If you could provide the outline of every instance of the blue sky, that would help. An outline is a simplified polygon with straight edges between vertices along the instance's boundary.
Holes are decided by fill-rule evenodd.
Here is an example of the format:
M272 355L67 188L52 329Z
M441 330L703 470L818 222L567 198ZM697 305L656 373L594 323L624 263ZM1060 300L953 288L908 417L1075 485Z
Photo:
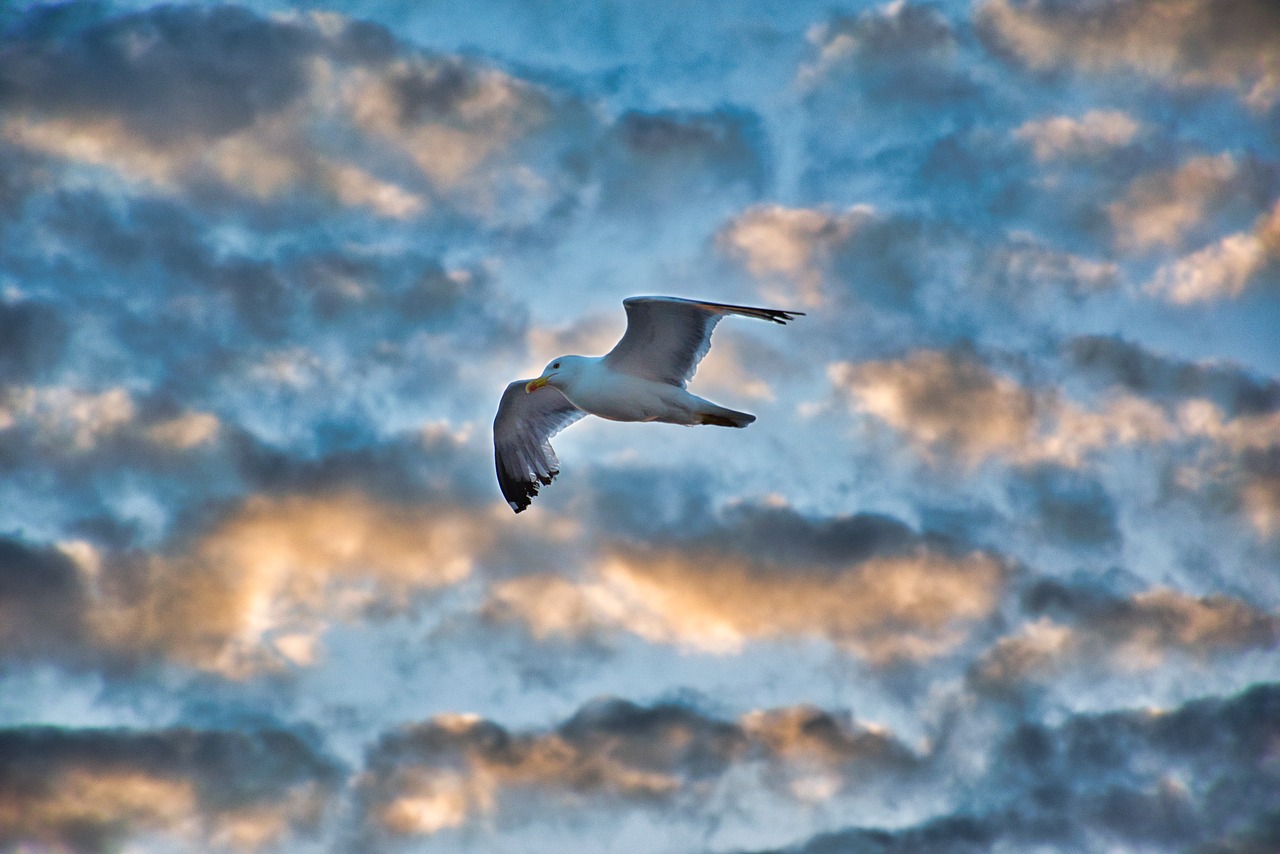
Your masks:
M35 3L0 10L0 848L27 850L734 852L1275 851L1280 840L1280 229L1280 14L1269 0L639 3ZM745 431L581 421L554 440L564 471L525 514L512 515L494 480L490 425L503 387L564 353L604 353L624 330L623 297L667 294L807 312L786 328L739 317L725 320L690 389L759 419Z

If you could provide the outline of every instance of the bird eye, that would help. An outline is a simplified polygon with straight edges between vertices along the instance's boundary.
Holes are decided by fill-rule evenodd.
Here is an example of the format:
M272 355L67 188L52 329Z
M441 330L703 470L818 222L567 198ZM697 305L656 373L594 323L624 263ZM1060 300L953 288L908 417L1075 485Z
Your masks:
M552 366L553 369L558 369L560 368L560 364L559 362L555 362Z

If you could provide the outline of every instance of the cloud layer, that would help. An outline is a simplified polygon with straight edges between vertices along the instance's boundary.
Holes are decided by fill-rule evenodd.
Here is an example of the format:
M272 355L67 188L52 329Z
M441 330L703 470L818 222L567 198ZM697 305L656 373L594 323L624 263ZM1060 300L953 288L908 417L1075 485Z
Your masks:
M1275 804L1280 630L1280 141L1280 20L1269 2L1004 0L694 7L684 4L402 4L371 0L246 6L124 0L0 10L0 848L82 851L302 850L738 852L1271 851L1280 846ZM513 517L494 483L490 426L501 390L563 352L604 353L624 330L621 299L649 292L806 311L785 330L739 318L723 323L691 389L759 416L746 431L582 421L555 439L564 471L527 513Z

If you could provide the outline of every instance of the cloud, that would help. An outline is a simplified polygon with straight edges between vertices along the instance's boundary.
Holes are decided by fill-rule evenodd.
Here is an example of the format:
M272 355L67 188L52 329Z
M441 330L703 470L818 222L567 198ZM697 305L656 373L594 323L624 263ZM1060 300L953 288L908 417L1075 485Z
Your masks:
M216 849L795 850L932 852L1275 849L1274 693L1280 638L1280 389L1267 339L1278 179L1270 55L1254 33L1231 35L1260 3L1123 0L753 4L692 14L681 4L411 4L338 2L328 11L135 1L33 5L0 13L0 711L0 850ZM622 332L621 295L649 290L812 309L794 336L725 324L694 385L762 407L751 431L697 431L587 423L563 436L571 481L516 519L496 493L489 426L500 390L536 351L604 353ZM1254 683L1269 690L1212 699Z
M206 176L230 184L251 195L269 196L321 166L291 122L308 88L309 63L321 45L316 31L296 22L268 21L236 7L187 8L169 7L98 22L62 39L59 31L19 41L7 52L0 74L10 114L2 128L5 138L27 149L113 169L133 179L171 188Z
M291 732L281 730L245 731L78 729L22 727L0 730L0 785L0 844L78 851L111 851L134 838L149 837L175 845L256 850L275 848L296 834L314 831L321 823L343 777L336 764Z
M0 537L0 642L0 654L12 659L35 660L71 654L84 640L87 633L82 618L88 592L76 564L68 554L56 548L34 546L18 538Z
M1280 427L1280 412L1270 412L1229 419L1216 407L1205 402L1195 402L1183 408L1182 417L1189 430L1213 443L1209 450L1193 460L1188 460L1177 473L1177 486L1191 494L1207 499L1208 506L1230 513L1242 513L1261 537L1271 537L1278 529L1276 476L1277 432Z
M835 385L849 394L854 405L906 433L923 451L936 448L956 451L971 463L1027 445L1034 435L1038 405L1034 395L1013 381L993 372L970 354L960 352L919 351L902 360L833 365L830 374Z
M1280 532L1280 451L1274 445L1265 452L1246 454L1243 481L1240 487L1240 494L1246 514L1256 530L1264 537L1271 537Z
M136 413L131 395L124 388L114 388L97 393L64 387L33 388L29 387L11 387L5 390L3 406L0 410L0 428L11 429L29 423L34 440L53 451L88 451L101 441L134 422Z
M1106 543L1115 536L1114 522L1102 487L1082 479L1081 471L1108 471L1104 456L1120 448L1142 446L1162 449L1170 493L1200 497L1203 508L1242 514L1264 538L1276 530L1270 460L1280 416L1274 409L1271 386L1230 367L1173 362L1111 338L1076 338L1069 346L1076 363L1094 375L1115 378L1107 393L1090 407L1068 398L1059 387L1028 387L992 369L972 349L920 350L896 360L833 364L828 371L838 394L846 396L852 408L897 432L930 466L975 469L995 459L1018 467L1032 478L1014 486L1010 496L1036 513L1040 535L1078 545Z
M1114 110L1092 110L1077 119L1069 116L1058 116L1026 122L1014 131L1015 138L1030 144L1037 160L1042 162L1067 157L1087 157L1115 148L1129 145L1139 133L1140 124L1125 112Z
M145 559L130 580L137 593L108 598L91 616L104 645L127 653L158 655L235 677L289 663L306 666L315 661L321 636L331 619L349 619L370 609L403 607L414 594L455 583L469 575L475 553L488 538L484 521L447 505L397 507L354 494L248 498L182 552Z
M885 731L807 706L751 712L737 720L722 720L674 703L643 706L619 699L597 699L553 729L515 732L473 715L441 715L382 737L370 750L356 796L372 833L394 837L429 835L484 823L508 829L531 823L549 801L578 816L611 808L655 808L676 803L696 812L712 807L722 787L750 785L742 770L753 768L791 800L827 799L846 787L857 788L873 777L900 777L912 771L919 760L904 746ZM813 788L815 780L825 781L827 789L820 793Z
M720 251L761 280L773 300L799 299L805 306L821 306L849 295L879 305L897 308L909 306L916 290L926 274L920 251L924 226L910 219L884 214L867 205L857 205L842 211L820 208L793 208L773 204L753 206L726 223L715 238Z
M159 551L106 551L85 540L68 540L57 550L40 550L12 540L6 546L15 562L15 575L4 594L5 608L14 612L17 629L1 636L0 653L12 657L114 662L167 661L236 678L293 666L311 666L320 658L320 642L330 623L408 607L416 596L457 583L471 574L474 560L492 538L484 515L441 503L395 504L352 491L296 495L249 496L191 535L178 534ZM40 604L49 612L44 626L28 625L23 610Z
M584 110L534 84L472 60L430 56L406 49L380 28L331 14L261 18L239 7L207 7L162 7L93 23L69 34L56 30L18 40L0 63L0 89L10 114L0 126L0 135L14 146L70 162L105 167L146 188L174 194L204 194L216 187L261 202L287 202L301 191L342 206L363 208L390 219L415 219L438 206L493 222L540 213L576 181L550 156L524 143L536 136L544 150L564 126L586 121Z
M7 301L0 301L0 382L17 382L30 381L47 375L56 365L63 353L70 335L68 325L56 308L44 302L31 300Z
M305 93L307 78L305 63L317 46L316 32L294 22L264 20L239 7L163 8L94 23L62 41L56 29L12 43L3 63L4 97L7 105L23 112L50 115L76 114L91 119L117 119L147 142L162 145L187 138L219 138L251 127L261 115L273 113L293 103Z
M1260 377L1237 364L1226 361L1185 361L1161 352L1150 350L1138 343L1118 336L1087 335L1070 338L1064 343L1064 351L1071 364L1088 376L1110 387L1116 387L1150 398L1170 408L1188 399L1199 398L1211 401L1228 415L1258 415L1280 408L1280 384L1272 379Z
M1277 735L1280 686L1261 683L1234 697L1198 699L1173 709L1130 710L1071 716L1059 726L1024 722L1001 737L988 763L950 810L917 824L894 828L853 826L841 831L822 834L782 850L796 854L831 854L848 851L882 854L974 854L996 850L1076 851L1109 848L1163 852L1183 851L1192 846L1206 850L1267 851L1280 841L1270 794L1279 782L1271 747Z
M1169 442L1182 435L1181 427L1154 404L1132 396L1114 396L1099 410L1088 410L1052 392L1034 391L992 370L971 350L957 349L946 351L919 350L902 359L851 364L838 362L828 370L837 391L846 395L855 409L873 416L903 434L928 461L942 464L951 454L970 467L998 457L1019 464L1053 463L1069 467L1079 467L1087 456L1114 446ZM1210 427L1188 423L1186 432L1207 435Z
M1268 203L1268 187L1274 186L1274 178L1266 168L1252 161L1241 161L1228 153L1191 157L1172 170L1159 170L1134 178L1120 199L1109 205L1107 210L1118 246L1126 250L1142 251L1158 248L1177 248L1212 225L1211 216L1229 213L1234 207L1247 206L1250 217Z
M1264 112L1280 100L1280 54L1270 36L1280 27L1280 15L1268 0L1173 0L1131 0L1083 5L1042 0L986 0L976 10L976 24L982 37L1001 54L1034 71L1073 69L1085 72L1115 74L1132 70L1154 81L1176 87L1216 87L1234 90L1251 108Z
M384 68L357 70L342 84L344 104L357 128L387 143L413 162L435 193L467 213L494 220L506 211L509 196L515 196L517 215L526 220L558 200L567 187L559 184L568 179L547 149L556 147L559 124L586 123L588 114L572 102L558 100L552 92L494 68L478 66L456 57L416 57L397 61ZM524 144L536 138L542 144L536 149Z
M800 85L810 91L828 89L833 94L851 83L862 94L872 98L923 103L952 101L972 94L971 84L961 73L955 59L958 39L946 17L931 5L899 2L885 5L854 16L840 16L811 28L807 37L816 54L813 60L802 67L798 75Z
M620 544L605 547L584 579L539 573L496 584L485 610L490 619L523 623L535 638L582 637L625 630L649 641L718 654L736 653L751 641L819 638L877 666L931 659L949 652L965 642L975 624L993 613L1010 570L995 557L978 551L952 553L946 546L915 535L895 521L873 516L811 522L787 510L773 514L747 512L724 521L723 527L667 546Z
M826 317L841 312L856 313L863 321L844 344L872 351L897 344L906 335L945 343L997 329L1002 318L1015 324L1050 323L1071 304L1116 291L1123 276L1117 263L1064 250L1052 242L1018 231L996 238L948 219L882 210L862 203L840 210L825 206L807 208L762 203L748 208L727 221L716 234L715 245L720 255L749 274L766 298L824 308Z
M1123 711L1074 717L1058 728L1030 725L1016 729L1001 748L991 791L1003 794L1009 784L1021 790L1028 779L1037 779L1061 793L1052 810L1072 816L1073 822L1042 825L1047 834L1060 835L1065 843L1090 837L1149 844L1171 851L1195 842L1226 841L1230 835L1265 829L1265 791L1274 784L1275 770L1258 748L1275 737L1276 685L1259 685L1232 698L1198 700L1164 712ZM1050 807L1031 799L1022 810L1009 803L1013 819L1019 812L1033 829L1036 815Z
M1094 260L1058 249L1022 235L1017 235L990 248L980 262L975 284L992 302L1024 306L1033 305L1036 299L1059 294L1078 300L1115 290L1121 278L1119 268L1114 262Z
M404 432L354 446L339 443L316 455L300 454L294 449L259 440L241 430L229 436L226 462L250 492L282 497L312 494L316 495L359 493L397 505L429 504L447 494L460 506L479 506L498 498L488 465L489 448L484 440L478 440L469 427L455 428L445 422L430 422Z
M989 823L965 816L936 819L914 827L895 830L857 828L822 834L796 846L776 850L770 854L838 854L842 852L855 852L859 854L983 854L990 851L997 834Z
M598 168L603 205L608 209L637 205L643 210L683 208L714 192L735 192L743 199L756 199L767 187L770 172L767 142L759 115L740 109L723 107L709 112L626 112L613 123L601 143Z
M1010 484L1009 491L1019 516L1035 527L1037 534L1046 542L1080 548L1113 544L1119 541L1116 502L1099 481L1070 468L1048 464L1035 467Z
M1158 667L1176 655L1205 662L1228 653L1271 648L1280 643L1280 616L1265 613L1242 600L1219 594L1198 597L1165 587L1155 587L1128 597L1118 597L1093 587L1068 585L1044 579L1031 586L1023 595L1024 608L1038 618L1003 638L976 662L971 678L984 689L1002 691L1014 690L1028 683L1050 683L1069 671L1134 673Z
M831 264L837 250L860 224L871 217L868 209L858 208L842 214L801 208L796 209L771 205L752 208L727 224L718 237L718 243L727 254L744 265L752 274L762 278L783 277L799 288L801 299L806 306L821 303L823 268Z
M220 421L206 412L177 411L162 405L141 406L126 389L118 387L96 392L65 386L27 386L13 385L0 391L0 445L6 446L11 454L24 453L51 459L92 456L108 445L111 452L129 454L129 446L140 453L172 454L190 451L213 441L218 436Z
M1271 271L1273 281L1280 255L1280 202L1271 211L1260 219L1253 231L1233 233L1212 244L1160 267L1145 288L1146 292L1178 305L1185 305L1238 297L1248 288L1260 281L1266 281L1264 274Z

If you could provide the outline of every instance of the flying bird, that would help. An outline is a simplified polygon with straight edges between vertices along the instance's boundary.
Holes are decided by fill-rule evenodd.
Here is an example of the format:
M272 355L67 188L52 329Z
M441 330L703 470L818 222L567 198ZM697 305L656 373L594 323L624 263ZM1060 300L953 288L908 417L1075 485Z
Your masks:
M732 305L661 296L643 296L624 299L628 329L611 351L602 357L562 356L551 361L537 379L512 381L503 392L493 426L497 478L503 495L516 514L527 508L541 485L549 485L559 472L559 463L549 440L562 430L587 415L628 422L656 421L685 425L711 425L741 428L756 420L754 415L722 407L686 391L686 385L709 350L713 327L726 315L740 315L783 324L804 312Z

